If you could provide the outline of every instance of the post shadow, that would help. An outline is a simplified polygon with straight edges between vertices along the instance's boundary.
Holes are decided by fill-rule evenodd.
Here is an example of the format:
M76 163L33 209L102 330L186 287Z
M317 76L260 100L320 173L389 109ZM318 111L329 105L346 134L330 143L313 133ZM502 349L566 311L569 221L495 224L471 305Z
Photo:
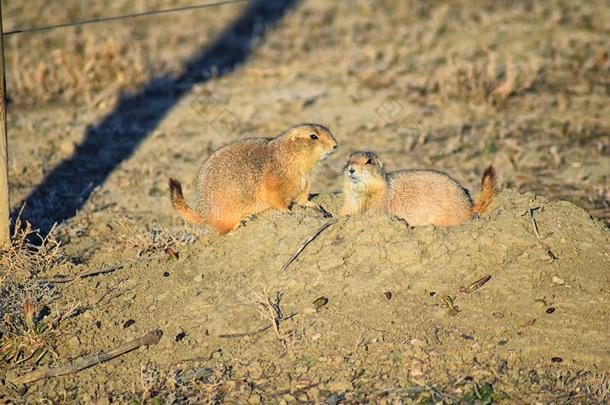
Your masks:
M177 77L163 76L154 78L139 91L121 96L114 110L98 123L88 128L84 142L78 147L73 156L65 160L45 176L44 180L26 199L27 203L24 216L45 234L50 230L54 223L60 223L72 217L86 202L95 188L103 183L114 169L123 161L131 156L142 141L150 135L169 111L197 84L207 81L212 75L219 77L230 73L250 56L256 39L264 37L266 31L282 18L286 12L301 0L251 0L245 11L208 46L186 63L183 73ZM14 219L19 211L13 211L11 215Z

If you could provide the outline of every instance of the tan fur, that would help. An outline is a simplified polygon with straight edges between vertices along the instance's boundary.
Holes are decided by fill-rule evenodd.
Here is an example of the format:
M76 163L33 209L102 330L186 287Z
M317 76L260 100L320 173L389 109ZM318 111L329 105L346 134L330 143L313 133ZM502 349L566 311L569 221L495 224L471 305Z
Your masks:
M169 180L170 196L173 206L183 218L189 222L208 225L224 235L239 225L241 221L247 217L271 208L287 212L293 204L311 205L308 200L314 171L319 162L335 150L337 146L336 141L328 129L317 124L303 124L291 128L275 138L255 138L242 140L219 149L204 162L199 172L197 184L197 210L190 208L184 200L179 182L173 179ZM311 139L313 134L318 139Z
M343 191L344 202L339 214L349 215L373 209L387 212L405 220L412 226L428 225L445 226L453 226L472 219L476 214L482 214L489 206L495 194L496 184L495 171L491 166L485 170L482 180L482 192L478 202L474 205L467 191L456 181L446 174L431 170L403 170L386 174L381 163L376 155L370 152L354 152L349 158L345 171Z

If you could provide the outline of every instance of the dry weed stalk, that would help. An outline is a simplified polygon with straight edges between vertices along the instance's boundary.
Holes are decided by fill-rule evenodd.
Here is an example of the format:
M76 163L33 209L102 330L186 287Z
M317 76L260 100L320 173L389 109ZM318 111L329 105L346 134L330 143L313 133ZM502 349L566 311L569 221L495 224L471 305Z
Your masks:
M147 403L158 394L161 384L161 376L159 370L152 364L141 365L140 369L139 384L140 382L141 394L140 403L145 404Z

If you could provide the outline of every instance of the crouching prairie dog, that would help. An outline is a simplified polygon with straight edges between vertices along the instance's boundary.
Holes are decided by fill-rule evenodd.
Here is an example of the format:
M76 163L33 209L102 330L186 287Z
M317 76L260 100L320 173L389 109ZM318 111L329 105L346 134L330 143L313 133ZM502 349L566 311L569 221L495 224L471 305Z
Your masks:
M378 157L373 152L354 152L350 156L344 172L343 205L340 210L340 215L349 215L374 209L387 212L405 220L411 226L429 225L442 226L453 226L472 219L475 215L484 213L489 206L496 192L496 175L492 166L487 167L482 177L481 196L475 205L468 192L455 180L444 173L431 170L404 170L386 173Z
M170 196L173 207L186 221L211 227L224 235L236 227L247 217L271 208L288 212L294 203L301 205L312 206L308 199L313 175L317 165L337 148L337 142L329 130L321 125L313 124L304 124L290 128L275 138L257 138L245 139L223 147L212 154L202 165L198 175L196 195L197 210L192 209L185 201L180 182L170 177L169 182Z

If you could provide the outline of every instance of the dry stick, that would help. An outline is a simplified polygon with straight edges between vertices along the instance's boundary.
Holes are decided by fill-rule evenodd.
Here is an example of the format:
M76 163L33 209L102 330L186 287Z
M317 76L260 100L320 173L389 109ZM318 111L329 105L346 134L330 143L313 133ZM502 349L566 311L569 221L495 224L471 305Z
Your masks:
M551 263L558 259L552 251L548 245L542 242L538 227L537 222L534 216L536 210L540 209L540 207L535 207L533 208L529 208L523 215L529 212L529 214L535 234L537 238L540 245L546 250L547 254L551 259Z
M536 236L537 236L537 239L541 240L540 236L539 231L536 220L535 221L534 213L536 210L540 208L541 207L534 207L536 208L531 208L528 210Z
M51 283L64 283L79 279L112 272L123 268L127 265L125 263L96 270L87 271L74 276L62 276L46 279L40 279L40 281ZM158 259L158 257L143 257L136 259L132 259L131 262L136 263L144 261L153 260Z
M141 337L125 343L111 350L97 354L82 357L77 359L71 364L66 364L53 369L40 370L18 377L11 381L16 386L33 382L43 379L65 375L74 373L112 359L143 346L149 346L157 344L164 333L160 330L154 330Z
M282 268L281 271L285 271L293 261L295 261L305 248L316 238L326 229L337 222L337 220L330 220L323 225L310 237L305 241L286 263Z
M96 270L88 271L89 272L84 272L74 276L62 277L58 277L46 279L39 280L50 283L64 283L72 281L76 279L89 277L96 275L109 273L121 269L126 265L122 264Z

